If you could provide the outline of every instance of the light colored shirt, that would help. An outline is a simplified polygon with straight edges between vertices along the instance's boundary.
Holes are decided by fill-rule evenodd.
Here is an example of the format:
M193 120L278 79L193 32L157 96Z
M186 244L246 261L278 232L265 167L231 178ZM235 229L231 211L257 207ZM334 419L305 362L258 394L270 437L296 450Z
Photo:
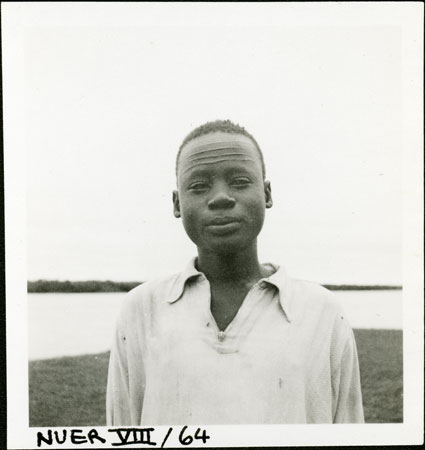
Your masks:
M216 424L291 424L314 423L360 423L364 421L357 353L353 333L337 301L329 291L314 283L290 279L282 268L271 264L265 265L275 270L274 274L257 282L250 290L233 320L224 332L220 332L210 311L210 285L204 274L197 271L193 259L183 272L162 280L147 282L133 289L127 296L119 318L110 358L107 391L107 425Z

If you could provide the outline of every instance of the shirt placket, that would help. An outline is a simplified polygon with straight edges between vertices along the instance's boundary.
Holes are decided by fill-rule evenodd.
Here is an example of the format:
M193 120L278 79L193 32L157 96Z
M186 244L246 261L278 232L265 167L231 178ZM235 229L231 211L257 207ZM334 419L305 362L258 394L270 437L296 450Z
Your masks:
M245 335L244 329L253 321L248 320L252 313L261 291L263 285L261 280L251 288L239 309L236 315L224 331L220 330L211 312L211 295L210 286L208 281L204 276L202 283L207 292L206 298L208 299L205 306L204 315L206 325L209 329L208 340L211 346L220 353L234 353L239 351L239 346L240 338Z

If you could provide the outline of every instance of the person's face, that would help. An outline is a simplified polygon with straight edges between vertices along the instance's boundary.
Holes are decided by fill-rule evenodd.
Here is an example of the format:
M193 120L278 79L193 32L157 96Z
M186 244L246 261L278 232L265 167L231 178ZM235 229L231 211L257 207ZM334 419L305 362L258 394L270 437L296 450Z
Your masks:
M272 206L270 182L263 180L262 168L260 157L252 141L247 136L216 132L193 139L182 150L180 157L177 176L178 191L173 192L174 215L182 218L184 227L188 235L198 248L217 253L228 253L244 249L254 243L263 225L265 213L265 209Z

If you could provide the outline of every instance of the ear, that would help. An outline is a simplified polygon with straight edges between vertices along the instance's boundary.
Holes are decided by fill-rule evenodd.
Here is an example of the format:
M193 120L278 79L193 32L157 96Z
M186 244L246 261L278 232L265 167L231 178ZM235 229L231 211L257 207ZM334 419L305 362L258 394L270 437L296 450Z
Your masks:
M176 218L180 218L181 216L180 209L180 205L178 191L174 190L172 194L172 198L174 211L174 215Z
M273 204L273 202L271 192L271 186L270 181L264 181L265 202L266 209L267 208L271 208Z

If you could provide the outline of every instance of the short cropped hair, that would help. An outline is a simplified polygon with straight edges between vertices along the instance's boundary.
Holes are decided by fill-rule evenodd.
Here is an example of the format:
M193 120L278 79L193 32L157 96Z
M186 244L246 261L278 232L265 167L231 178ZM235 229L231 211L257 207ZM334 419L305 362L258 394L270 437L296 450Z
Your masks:
M262 170L263 178L265 178L265 165L262 152L255 138L243 127L228 120L216 120L214 121L206 122L193 130L185 137L181 145L180 145L176 160L176 177L177 175L180 156L183 148L187 143L196 138L210 133L219 132L244 135L250 139L254 144L258 152L260 158Z

